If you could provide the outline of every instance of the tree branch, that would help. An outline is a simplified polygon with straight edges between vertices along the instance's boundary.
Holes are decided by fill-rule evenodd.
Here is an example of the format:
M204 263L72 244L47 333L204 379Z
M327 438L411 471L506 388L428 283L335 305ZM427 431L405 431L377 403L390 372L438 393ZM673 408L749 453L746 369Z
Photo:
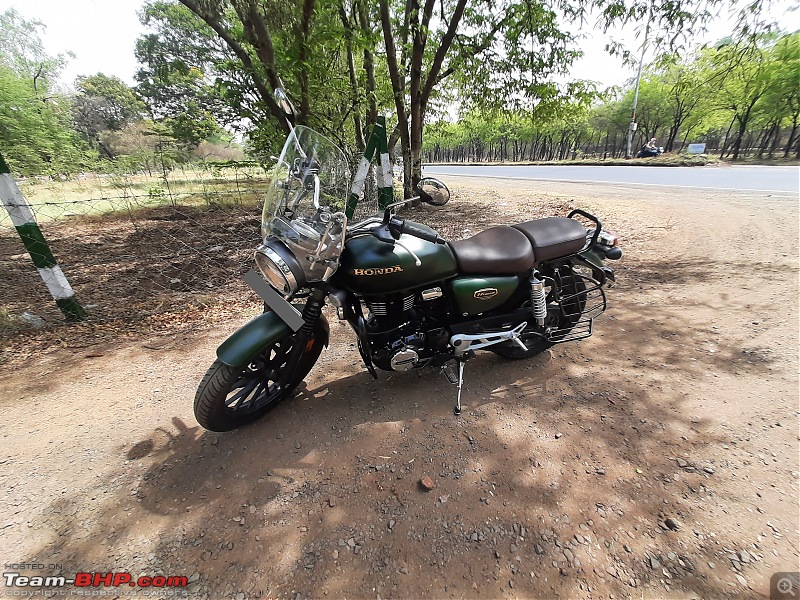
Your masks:
M387 64L389 71L398 118L398 126L401 127L401 137L404 141L404 143L408 141L407 118L405 107L405 83L404 78L399 70L396 51L395 43L391 28L391 24L388 4L388 0L379 0L380 15L387 57Z
M308 84L308 64L309 56L308 37L314 10L315 0L304 0L302 18L298 35L299 49L299 68L298 79L300 86L300 108L298 120L301 124L305 122L310 111L310 102Z
M375 123L377 119L377 101L376 88L375 69L373 51L368 47L364 47L364 63L363 67L366 73L367 79L367 94L369 110L367 116L367 123ZM358 0L357 3L358 18L361 29L365 36L369 38L372 32L372 26L369 21L366 2L363 0Z
M420 99L423 111L424 112L429 98L446 55L449 50L455 36L466 6L466 0L458 0L456 7L448 25L448 29L438 47L422 90Z
M233 38L228 29L221 24L218 14L213 14L203 8L197 0L179 0L184 6L201 19L222 39L242 63L254 85L260 98L266 105L271 113L278 121L283 130L288 133L288 126L285 122L283 113L273 98L272 93L267 87L263 79L257 70L249 54L237 40ZM278 85L272 85L274 89Z
M246 39L255 49L258 57L263 66L269 82L273 89L280 87L280 83L277 74L273 44L270 32L254 0L232 0L231 3L243 25Z

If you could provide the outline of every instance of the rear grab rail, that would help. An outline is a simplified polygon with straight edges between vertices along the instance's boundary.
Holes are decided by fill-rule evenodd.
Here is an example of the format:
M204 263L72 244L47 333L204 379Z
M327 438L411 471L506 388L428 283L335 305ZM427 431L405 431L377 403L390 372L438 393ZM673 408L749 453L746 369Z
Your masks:
M568 218L572 218L576 215L582 216L593 222L596 226L591 241L585 245L582 251L587 250L594 247L598 239L602 229L602 225L599 219L593 215L580 209L574 209L568 214Z

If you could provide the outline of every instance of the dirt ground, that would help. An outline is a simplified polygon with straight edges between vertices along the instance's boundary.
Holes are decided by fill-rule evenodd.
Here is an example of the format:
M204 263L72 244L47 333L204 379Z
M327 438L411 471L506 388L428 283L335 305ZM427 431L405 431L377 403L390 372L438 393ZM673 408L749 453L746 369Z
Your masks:
M799 571L798 218L798 197L747 193L451 178L454 200L434 216L427 207L416 214L452 237L463 237L492 224L523 220L529 214L572 206L595 212L621 239L626 256L614 265L618 282L608 289L609 310L596 321L592 339L561 345L531 360L511 361L480 352L467 366L464 414L452 416L455 390L439 372L384 373L374 382L361 366L352 333L329 312L333 341L299 394L250 427L223 435L201 430L191 414L195 388L224 337L257 311L255 301L238 315L207 328L115 338L89 348L49 347L7 367L2 380L0 555L5 571L28 576L123 571L136 575L186 575L188 597L213 598L768 598L773 573ZM430 476L435 489L425 492L418 481Z

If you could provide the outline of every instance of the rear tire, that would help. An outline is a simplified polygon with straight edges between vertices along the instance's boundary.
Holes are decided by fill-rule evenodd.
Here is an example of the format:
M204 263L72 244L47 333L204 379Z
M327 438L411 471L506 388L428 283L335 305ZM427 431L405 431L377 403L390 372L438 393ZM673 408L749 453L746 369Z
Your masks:
M581 279L571 276L567 280L562 268L562 282L561 295L566 297L573 296L568 305L562 307L557 303L553 302L548 305L548 315L545 322L545 327L553 327L563 331L551 341L532 334L527 337L523 334L520 339L528 349L524 350L514 342L507 342L486 348L507 359L516 360L530 358L539 354L550 348L560 339L566 336L578 321L586 302L586 294L578 295L585 291L585 284Z
M250 360L247 365L240 367L229 366L218 359L209 368L198 387L194 402L194 413L199 424L207 430L219 432L233 430L257 419L290 395L315 364L327 340L324 316L319 321L295 370L294 377L284 389L278 389L275 384L286 365L286 361L294 344L296 333L276 341Z
M515 360L530 358L539 354L552 347L555 343L536 337L534 338L520 338L527 348L525 351L515 343L511 342L506 342L489 348L491 351L504 358Z

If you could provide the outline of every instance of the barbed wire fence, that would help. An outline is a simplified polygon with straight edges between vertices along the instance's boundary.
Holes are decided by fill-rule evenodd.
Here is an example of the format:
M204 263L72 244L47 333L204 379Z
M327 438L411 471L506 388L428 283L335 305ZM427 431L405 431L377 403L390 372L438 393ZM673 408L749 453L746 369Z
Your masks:
M89 317L77 329L148 329L169 327L174 322L223 318L261 303L240 278L252 265L252 251L260 241L261 212L272 166L246 161L196 164L156 174L87 174L70 178L15 178L55 256ZM65 326L64 318L36 269L7 212L0 208L0 340ZM377 189L372 178L355 218L375 213Z

